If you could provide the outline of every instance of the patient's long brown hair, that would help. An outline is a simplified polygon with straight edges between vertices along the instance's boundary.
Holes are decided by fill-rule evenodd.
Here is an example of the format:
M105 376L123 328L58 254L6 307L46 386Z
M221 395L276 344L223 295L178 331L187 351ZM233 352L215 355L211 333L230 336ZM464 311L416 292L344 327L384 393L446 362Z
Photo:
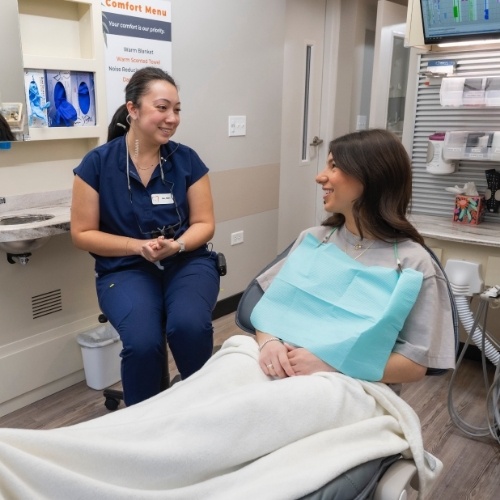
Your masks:
M363 228L376 238L390 242L396 238L409 238L421 244L425 242L413 225L407 220L407 211L411 200L412 190L412 175L410 159L399 138L391 132L381 129L370 129L347 134L330 142L329 147L337 168L361 182L364 188L362 194L353 204L353 213L356 225L361 237L363 237ZM335 213L322 223L325 225L337 227L345 223L344 215Z

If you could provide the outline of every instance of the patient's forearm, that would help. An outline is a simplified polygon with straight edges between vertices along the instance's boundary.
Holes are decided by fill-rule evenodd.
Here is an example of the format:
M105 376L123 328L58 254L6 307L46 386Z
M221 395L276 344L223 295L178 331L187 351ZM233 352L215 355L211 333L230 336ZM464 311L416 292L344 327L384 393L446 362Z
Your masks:
M397 353L392 353L389 358L384 371L383 378L379 381L386 383L390 383L394 384L412 382L418 381L424 377L427 370L427 368Z

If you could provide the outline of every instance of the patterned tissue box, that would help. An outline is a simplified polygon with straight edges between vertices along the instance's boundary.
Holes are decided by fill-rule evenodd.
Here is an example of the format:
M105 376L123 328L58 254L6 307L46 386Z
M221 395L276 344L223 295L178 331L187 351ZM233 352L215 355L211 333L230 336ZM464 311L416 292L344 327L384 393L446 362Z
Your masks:
M485 209L485 196L475 196L457 195L455 199L455 207L453 217L453 221L468 224L478 225L482 221Z

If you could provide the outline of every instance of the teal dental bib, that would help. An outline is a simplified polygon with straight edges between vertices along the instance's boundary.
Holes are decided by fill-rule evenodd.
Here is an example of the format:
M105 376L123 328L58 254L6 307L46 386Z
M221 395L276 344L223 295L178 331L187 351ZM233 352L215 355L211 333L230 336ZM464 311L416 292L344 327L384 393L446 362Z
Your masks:
M257 330L271 334L291 344L305 348L339 371L355 378L376 381L381 379L388 359L395 344L398 335L419 294L423 279L422 273L412 269L397 270L378 266L366 266L353 259L333 244L320 243L312 234L308 234L290 255L251 314L251 322Z

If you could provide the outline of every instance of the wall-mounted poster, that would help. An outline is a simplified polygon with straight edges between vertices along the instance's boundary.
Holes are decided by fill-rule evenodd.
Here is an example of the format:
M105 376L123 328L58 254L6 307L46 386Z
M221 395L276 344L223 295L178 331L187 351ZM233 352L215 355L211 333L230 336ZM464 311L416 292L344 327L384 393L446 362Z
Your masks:
M115 111L125 100L124 88L136 70L146 66L156 66L171 73L172 62L171 39L171 0L142 0L122 2L111 0L102 0L102 23L106 54L105 58L106 70L107 106L108 122Z

